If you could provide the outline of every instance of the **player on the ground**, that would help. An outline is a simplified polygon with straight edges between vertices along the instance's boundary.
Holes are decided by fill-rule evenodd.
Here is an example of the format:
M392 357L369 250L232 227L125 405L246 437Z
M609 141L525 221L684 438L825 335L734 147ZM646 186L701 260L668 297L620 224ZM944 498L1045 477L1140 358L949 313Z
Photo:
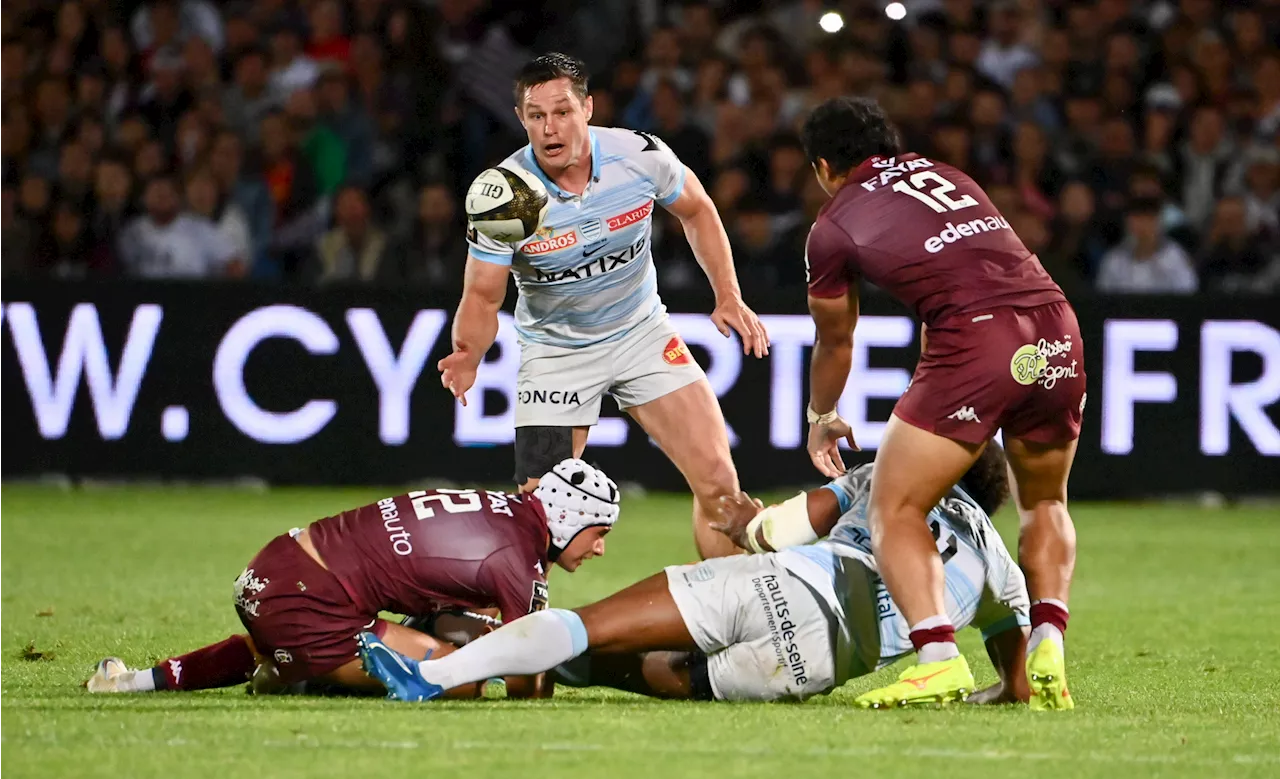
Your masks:
M554 52L536 58L523 67L515 84L516 110L530 141L502 164L529 171L545 184L551 204L539 233L515 245L497 242L471 229L462 297L452 326L453 352L439 362L442 384L465 404L481 360L495 340L509 274L514 275L518 291L515 319L521 350L515 409L515 479L523 492L536 487L538 475L563 458L582 455L590 427L597 424L602 396L607 392L654 439L687 480L694 495L695 540L702 557L737 553L726 539L708 528L719 497L739 490L720 405L703 372L670 322L658 294L651 248L651 216L655 202L679 218L693 250L713 286L717 302L711 319L727 338L733 330L742 337L744 352L767 355L768 338L756 315L743 303L724 227L702 184L662 141L649 134L630 130L587 126L593 110L584 63Z
M1003 431L1021 523L1019 555L1033 601L1027 668L1037 710L1070 708L1062 641L1068 618L1067 597L1075 559L1075 532L1067 508L1067 486L1085 403L1083 347L1076 316L1061 290L974 181L952 166L902 151L898 133L873 100L841 98L822 103L803 124L802 139L820 185L831 197L811 229L806 248L809 306L817 331L811 366L808 451L819 471L832 477L844 470L837 444L854 436L836 409L850 371L853 336L859 308L858 281L862 276L908 305L922 322L922 355L913 377L887 425L876 455L869 516L876 556L888 588L908 619L919 663L901 682L863 696L872 703L930 697L972 685L972 675L955 645L953 624L944 609L945 575L924 517L975 460L999 429Z
M573 610L551 609L530 617L514 629L505 626L440 659L417 663L392 649L370 632L359 637L365 668L399 700L428 700L454 688L499 675L532 674L556 668L560 683L605 684L654 696L733 700L803 699L833 690L852 678L871 673L911 651L908 625L890 599L878 575L865 516L873 465L865 465L820 488L764 510L743 493L724 500L721 527L740 540L750 527L761 550L789 542L772 529L779 514L793 514L807 522L813 535L828 535L826 542L672 567L598 603ZM944 561L948 613L954 624L981 627L1003 683L980 693L979 701L1028 699L1022 667L1028 604L1024 580L988 517L1009 494L1003 454L994 444L979 458L961 483L931 511L929 519ZM934 696L943 702L960 698L965 690ZM572 660L590 651L587 669Z
M313 681L356 690L378 686L363 673L356 657L356 634L367 630L414 658L447 654L452 647L412 628L377 618L380 610L418 616L453 608L499 608L505 621L518 620L547 606L547 567L553 562L571 572L588 558L605 554L605 536L618 518L618 489L608 476L579 460L565 460L544 475L538 489L528 496L470 489L415 491L345 512L273 539L235 581L234 606L247 632L140 671L129 670L117 657L104 659L86 685L90 692L135 692L157 690L196 690L242 684L262 664L270 663L280 686ZM509 680L508 694L521 697L550 693L544 679ZM473 685L454 694L476 696L480 687Z

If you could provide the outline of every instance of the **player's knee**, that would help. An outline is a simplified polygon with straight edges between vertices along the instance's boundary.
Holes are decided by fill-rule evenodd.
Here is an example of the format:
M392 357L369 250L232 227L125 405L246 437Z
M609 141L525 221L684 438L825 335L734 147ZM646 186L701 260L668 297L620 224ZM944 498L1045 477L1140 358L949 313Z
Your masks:
M695 496L699 501L714 504L722 496L735 494L740 488L735 466L728 457L708 459L699 473L690 475L690 486Z

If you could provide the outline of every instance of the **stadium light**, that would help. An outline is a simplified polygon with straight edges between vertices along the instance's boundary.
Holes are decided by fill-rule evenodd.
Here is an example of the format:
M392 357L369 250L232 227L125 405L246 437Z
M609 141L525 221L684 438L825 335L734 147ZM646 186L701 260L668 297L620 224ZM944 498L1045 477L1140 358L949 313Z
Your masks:
M822 30L829 34L833 34L841 30L845 24L842 16L839 12L833 11L828 11L821 16L819 20L819 25Z
M896 21L900 21L906 17L906 10L905 5L901 2L891 2L885 6L885 12L889 19Z

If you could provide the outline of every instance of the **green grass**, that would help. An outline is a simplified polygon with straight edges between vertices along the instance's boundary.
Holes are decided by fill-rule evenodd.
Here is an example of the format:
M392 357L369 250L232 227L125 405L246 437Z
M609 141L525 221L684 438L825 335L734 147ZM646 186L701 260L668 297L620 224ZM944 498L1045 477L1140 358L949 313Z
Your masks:
M1280 565L1276 564L1277 513L1267 509L1208 510L1149 506L1074 506L1080 542L1069 649L1076 712L1041 716L1020 708L861 712L848 706L855 694L890 678L889 670L804 705L669 704L602 690L560 690L552 702L491 701L414 706L371 700L250 698L240 688L208 693L91 697L79 687L97 659L110 654L143 665L239 631L231 603L231 582L250 558L273 534L383 494L366 490L277 490L265 493L131 488L71 491L12 486L3 488L3 771L6 777L350 776L355 775L488 776L585 775L607 777L748 776L1025 776L1280 776L1280 671L1275 663L1280 621ZM687 498L658 496L629 501L606 558L552 578L552 604L571 607L605 595L665 566L692 559ZM961 642L982 682L993 677L975 634ZM1008 540L1016 532L1007 513L998 522Z

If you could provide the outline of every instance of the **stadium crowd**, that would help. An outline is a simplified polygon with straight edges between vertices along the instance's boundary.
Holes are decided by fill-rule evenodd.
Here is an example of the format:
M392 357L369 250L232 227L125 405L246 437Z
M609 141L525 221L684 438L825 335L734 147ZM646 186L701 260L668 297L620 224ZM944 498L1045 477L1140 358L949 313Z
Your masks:
M1280 1L1148 0L907 0L903 20L889 19L883 2L573 0L264 0L218 3L207 0L14 0L3 7L3 275L51 277L244 278L315 284L355 282L460 288L466 254L461 196L473 176L526 142L512 109L511 76L534 51L564 50L587 61L593 73L594 122L658 133L703 180L726 222L743 284L802 285L804 238L823 201L795 132L808 107L840 93L875 95L897 121L910 148L970 171L1067 293L1091 288L1106 293L1280 293ZM674 218L654 221L660 283L667 289L705 285Z

